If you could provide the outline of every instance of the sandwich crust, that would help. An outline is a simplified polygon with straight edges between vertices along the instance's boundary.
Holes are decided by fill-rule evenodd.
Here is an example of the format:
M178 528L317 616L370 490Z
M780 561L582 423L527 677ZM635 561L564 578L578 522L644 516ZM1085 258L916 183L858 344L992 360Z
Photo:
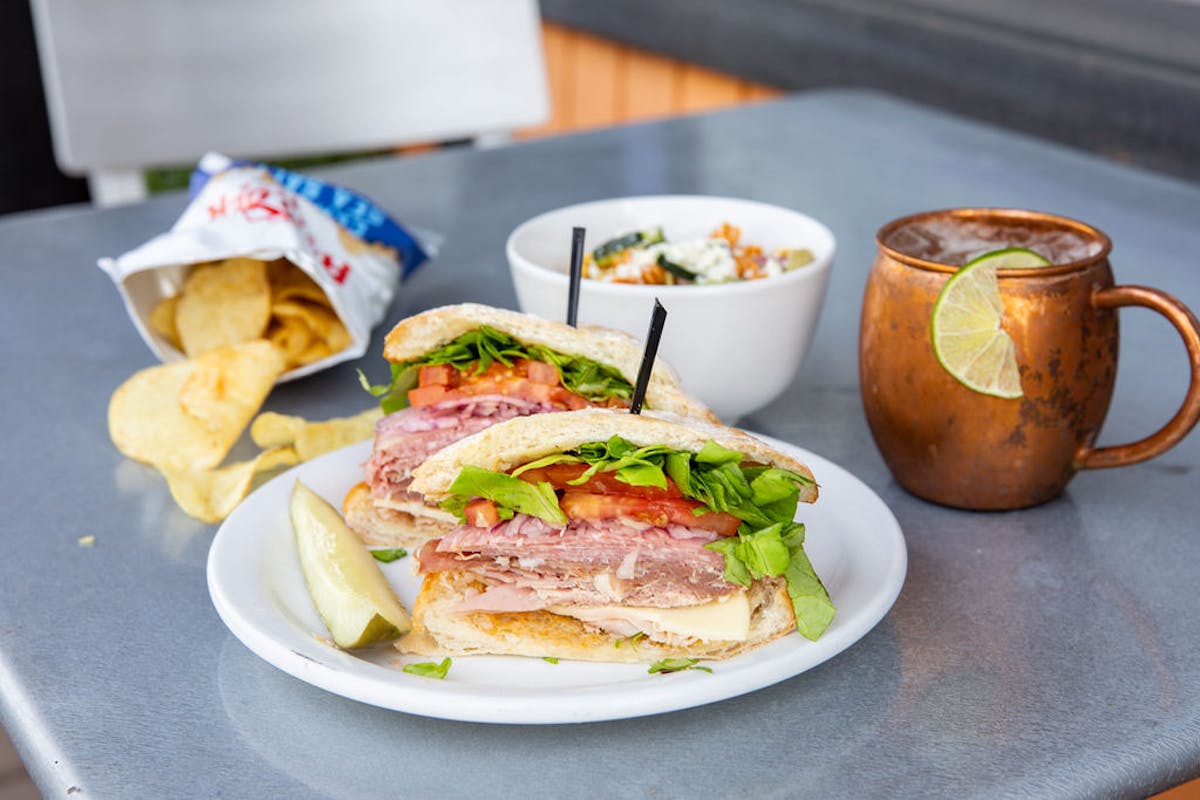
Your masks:
M813 475L805 464L740 430L664 413L644 412L639 415L606 409L585 409L567 413L544 414L508 420L446 447L429 458L413 472L412 489L435 503L445 498L451 485L465 464L504 473L543 456L570 450L586 442L608 440L614 433L639 446L659 444L697 453L708 440L745 454L752 461L793 471L813 480ZM819 493L815 483L800 488L800 502L815 502Z
M371 495L366 483L360 483L352 487L343 500L342 512L347 524L368 547L404 547L413 551L428 540L448 533L458 524L453 515L438 509L416 502L396 506L380 505Z
M618 370L631 384L635 384L642 357L642 344L623 332L595 326L574 327L515 311L471 303L465 303L431 309L400 321L386 336L383 354L387 360L398 363L416 359L485 324L528 344L541 345L562 353L582 355ZM713 421L717 419L708 408L681 390L676 372L660 359L655 364L647 390L646 407Z
M469 589L476 588L476 579L463 572L445 572L426 576L413 607L412 628L395 646L403 653L443 657L482 654L551 657L587 661L647 663L674 657L713 659L729 658L758 647L795 630L793 611L783 578L769 578L755 582L748 591L751 608L750 634L746 641L699 640L672 646L642 638L634 644L619 636L590 628L574 618L543 611L496 613L457 613L455 607Z

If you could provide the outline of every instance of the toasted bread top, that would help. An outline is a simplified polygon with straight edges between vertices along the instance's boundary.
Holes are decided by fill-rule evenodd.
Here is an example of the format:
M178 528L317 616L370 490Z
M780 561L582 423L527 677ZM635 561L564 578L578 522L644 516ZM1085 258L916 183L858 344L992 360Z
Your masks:
M747 456L751 461L787 469L813 479L810 469L798 460L737 429L660 412L645 412L637 416L624 411L605 409L584 409L578 411L536 415L508 420L448 446L432 456L414 471L411 487L433 502L443 499L464 465L470 465L503 473L544 456L570 450L585 442L604 441L616 434L638 446L659 444L696 453L710 440ZM801 487L800 502L814 502L819 494L815 484Z
M616 369L631 384L635 384L643 350L638 340L622 332L595 326L573 327L515 311L471 303L465 303L431 309L400 321L385 337L384 358L397 363L414 360L470 331L485 325L507 334L524 343L540 345L568 355L580 355ZM646 407L715 421L716 417L700 402L683 391L675 370L657 358L646 393Z

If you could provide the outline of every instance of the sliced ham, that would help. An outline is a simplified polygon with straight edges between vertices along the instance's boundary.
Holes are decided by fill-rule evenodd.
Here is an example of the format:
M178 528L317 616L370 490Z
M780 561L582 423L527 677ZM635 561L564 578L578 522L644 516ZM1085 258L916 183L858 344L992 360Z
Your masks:
M712 600L737 589L724 579L724 557L703 545L718 538L717 533L673 525L667 529L619 519L600 521L577 520L560 529L536 518L520 514L487 529L462 524L446 536L426 544L418 555L420 573L465 570L479 578L488 588L471 602L476 610L527 610L533 594L540 600L539 608L555 605L590 605L616 603L656 607L690 605ZM519 598L521 609L510 607ZM502 593L488 597L498 588Z
M500 422L517 417L557 410L551 403L538 403L500 395L480 395L447 401L423 408L406 408L382 418L377 424L374 450L365 465L365 480L374 498L395 501L421 499L407 491L412 471L431 455L452 443Z
M538 610L545 607L545 603L532 589L508 584L490 586L483 592L468 593L458 604L457 611L464 613L472 612L505 613Z

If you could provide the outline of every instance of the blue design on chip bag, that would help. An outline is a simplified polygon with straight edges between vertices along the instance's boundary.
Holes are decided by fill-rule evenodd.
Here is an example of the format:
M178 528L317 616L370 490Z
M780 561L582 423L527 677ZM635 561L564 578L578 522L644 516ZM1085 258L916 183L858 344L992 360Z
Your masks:
M369 243L378 243L394 249L398 253L403 277L407 277L429 258L429 254L415 238L366 197L343 187L328 183L320 179L286 170L280 167L243 160L232 160L216 154L209 154L204 157L192 174L189 184L189 197L194 198L213 175L233 167L254 166L263 168L289 191L304 197L323 210L350 233Z

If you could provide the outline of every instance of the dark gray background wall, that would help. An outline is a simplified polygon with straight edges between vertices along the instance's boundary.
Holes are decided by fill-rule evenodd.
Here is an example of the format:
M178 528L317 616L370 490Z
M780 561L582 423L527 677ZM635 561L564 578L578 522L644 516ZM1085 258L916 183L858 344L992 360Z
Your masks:
M545 17L640 47L790 90L829 86L871 87L1200 182L1200 3L1195 0L540 0ZM63 176L54 166L28 3L0 2L0 213L87 199L85 182Z
M603 0L541 0L547 19L743 77L791 90L828 86L870 87L1193 180L1200 180L1200 4L1192 0Z

